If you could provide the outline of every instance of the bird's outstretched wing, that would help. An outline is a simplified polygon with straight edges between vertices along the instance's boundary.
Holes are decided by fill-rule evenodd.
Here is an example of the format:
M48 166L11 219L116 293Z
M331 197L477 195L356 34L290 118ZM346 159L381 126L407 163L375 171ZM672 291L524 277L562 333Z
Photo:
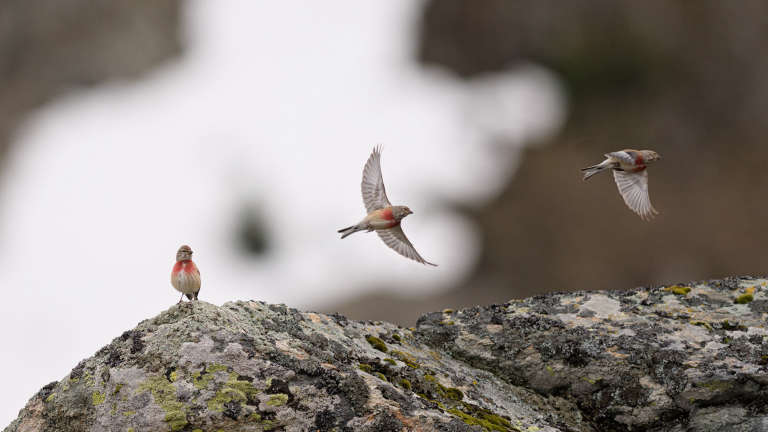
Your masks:
M401 255L421 263L433 266L437 266L437 265L429 262L422 258L405 235L400 225L388 229L376 231L386 245Z
M632 150L622 150L620 151L608 153L604 155L607 158L612 158L619 161L624 164L629 165L635 165L636 151Z
M391 206L386 194L380 163L380 158L381 154L379 146L375 147L364 168L361 186L362 195L364 204L368 213L372 211L386 207Z
M627 206L644 220L650 220L658 213L651 203L649 198L648 179L647 170L635 173L614 170L613 174L620 193Z

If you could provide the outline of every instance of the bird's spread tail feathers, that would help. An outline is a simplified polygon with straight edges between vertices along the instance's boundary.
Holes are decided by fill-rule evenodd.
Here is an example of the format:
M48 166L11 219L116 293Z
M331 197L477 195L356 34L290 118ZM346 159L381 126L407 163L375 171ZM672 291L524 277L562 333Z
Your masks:
M609 160L602 162L602 163L585 168L580 169L584 172L583 176L583 180L587 180L594 175L604 170L613 167Z
M603 170L605 168L598 166L592 166L594 167L590 167L582 169L583 172L584 170L583 176L583 180L586 180Z
M342 234L341 239L343 239L352 234L363 229L359 227L356 225L338 230L337 232Z

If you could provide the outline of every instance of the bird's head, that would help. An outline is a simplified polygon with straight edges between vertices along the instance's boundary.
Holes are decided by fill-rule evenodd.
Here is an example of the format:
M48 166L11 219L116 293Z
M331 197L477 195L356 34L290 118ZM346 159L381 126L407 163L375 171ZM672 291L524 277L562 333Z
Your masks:
M177 262L181 261L190 260L192 257L193 252L191 248L187 245L182 245L178 250L176 256L176 260Z
M654 162L661 159L661 157L657 152L650 150L644 150L643 153L643 157L646 164L649 163Z
M393 215L398 221L407 216L413 213L408 206L393 206Z

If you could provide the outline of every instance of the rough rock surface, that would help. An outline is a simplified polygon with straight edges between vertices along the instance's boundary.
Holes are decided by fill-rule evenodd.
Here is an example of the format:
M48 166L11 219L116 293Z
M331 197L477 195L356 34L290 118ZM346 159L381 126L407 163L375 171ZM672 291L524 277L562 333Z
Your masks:
M559 293L489 306L426 314L411 330L383 322L355 322L338 315L322 315L254 301L230 302L220 307L200 301L176 306L122 334L90 358L79 363L67 376L40 389L5 432L52 431L260 431L264 430L375 431L427 430L444 431L615 431L631 430L676 431L752 431L768 429L768 343L765 319L768 308L768 280L745 277L629 291Z

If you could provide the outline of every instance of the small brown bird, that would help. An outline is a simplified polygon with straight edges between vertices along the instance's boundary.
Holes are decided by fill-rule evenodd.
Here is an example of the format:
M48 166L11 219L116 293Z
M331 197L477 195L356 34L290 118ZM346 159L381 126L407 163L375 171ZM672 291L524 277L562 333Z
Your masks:
M185 294L189 300L198 300L198 295L201 285L201 281L200 272L191 258L193 253L190 247L186 245L182 245L177 252L176 257L176 262L172 269L171 278L171 282L174 288L182 293L182 295L178 303L182 303Z
M650 220L658 213L651 203L649 196L647 166L651 163L662 158L659 154L651 150L640 150L626 149L619 151L605 154L606 160L597 165L583 168L585 180L606 169L611 169L620 193L627 206L644 220Z
M358 231L375 231L387 246L404 256L420 263L434 266L438 265L429 262L422 258L405 235L401 227L402 219L413 213L407 206L392 206L386 195L380 163L380 147L375 147L364 168L361 186L363 201L368 214L362 221L355 225L338 230L342 239Z

